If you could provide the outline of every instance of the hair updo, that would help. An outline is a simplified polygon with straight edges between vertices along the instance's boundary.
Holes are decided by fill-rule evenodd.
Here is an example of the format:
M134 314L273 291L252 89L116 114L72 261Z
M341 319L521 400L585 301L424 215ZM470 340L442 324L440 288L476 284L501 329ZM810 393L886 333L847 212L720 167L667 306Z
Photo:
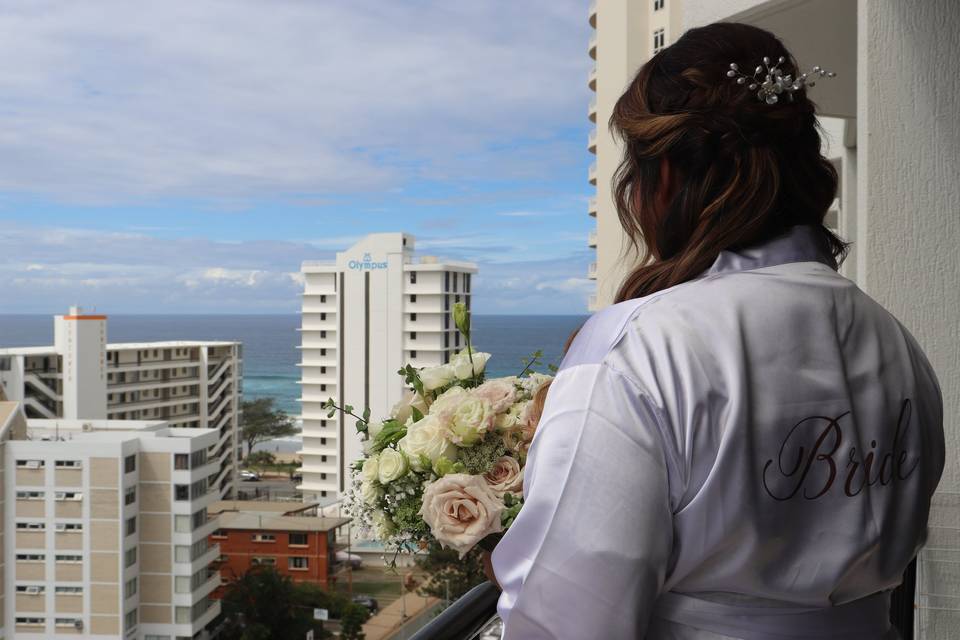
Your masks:
M775 61L782 56L781 70L796 77L801 70L779 39L769 32L746 24L718 23L689 30L675 43L656 54L641 69L614 107L609 127L623 142L624 156L613 178L614 199L621 225L635 247L645 247L646 260L626 277L617 295L616 302L643 296L693 279L711 266L721 251L754 245L784 232L791 226L805 224L819 228L824 248L838 266L846 255L847 245L822 224L837 190L837 172L822 154L820 132L813 105L803 88L771 105L757 97L757 92L725 75L733 62L749 74L766 56ZM669 162L673 191L665 211L658 211L656 200L663 158Z

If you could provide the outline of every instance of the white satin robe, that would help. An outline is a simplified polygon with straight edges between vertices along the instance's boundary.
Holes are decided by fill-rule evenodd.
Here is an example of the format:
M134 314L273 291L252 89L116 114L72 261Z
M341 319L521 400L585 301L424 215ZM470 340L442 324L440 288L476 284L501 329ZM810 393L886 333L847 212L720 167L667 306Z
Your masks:
M498 603L506 640L565 639L873 639L898 637L888 624L889 593L925 539L930 498L943 470L942 400L935 374L915 340L889 313L832 268L819 250L812 228L801 226L763 245L739 252L724 252L700 278L649 296L614 305L593 315L578 334L555 377L526 465L524 508L493 554L492 563L503 592Z

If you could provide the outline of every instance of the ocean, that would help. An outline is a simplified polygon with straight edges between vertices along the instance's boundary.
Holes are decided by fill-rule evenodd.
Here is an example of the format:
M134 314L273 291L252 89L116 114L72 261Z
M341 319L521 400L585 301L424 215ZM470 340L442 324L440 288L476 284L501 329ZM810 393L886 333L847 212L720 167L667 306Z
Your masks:
M127 342L178 340L222 340L241 341L244 346L244 378L243 393L246 400L272 396L278 408L299 416L299 370L296 365L299 360L300 318L298 314L285 315L110 315L108 322L108 342ZM545 372L547 363L559 364L563 345L571 332L586 320L586 315L473 315L472 320L474 345L477 350L492 353L487 371L490 377L518 374L523 368L522 359L538 349L544 352L543 365L538 369ZM53 344L53 316L29 315L0 315L0 347L40 346Z

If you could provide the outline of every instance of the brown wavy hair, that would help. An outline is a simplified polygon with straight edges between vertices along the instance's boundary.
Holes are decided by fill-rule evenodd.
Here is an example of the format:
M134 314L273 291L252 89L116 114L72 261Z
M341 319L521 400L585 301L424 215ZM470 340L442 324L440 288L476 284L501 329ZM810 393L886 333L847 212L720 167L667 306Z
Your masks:
M644 258L622 282L614 302L642 297L693 279L709 268L722 250L734 250L764 242L800 224L816 227L824 252L833 258L833 267L838 269L850 247L822 224L836 193L838 177L832 163L821 154L821 130L815 116L816 108L803 88L771 105L758 98L755 92L726 75L733 62L748 75L767 56L772 62L784 57L779 69L796 77L800 67L778 37L765 30L741 23L717 23L687 31L677 42L657 53L643 66L615 105L608 126L623 143L624 154L613 180L614 199L621 224L634 249ZM663 162L669 163L670 196L664 207L658 202ZM542 410L550 384L540 387L535 398ZM572 343L579 329L567 338L564 354Z
M824 248L838 268L849 247L822 224L837 191L837 171L821 152L820 129L815 117L815 106L803 88L771 105L726 74L733 62L748 75L767 56L773 62L782 56L781 71L796 76L800 67L780 40L768 31L746 24L717 23L687 31L678 41L653 56L641 69L615 105L608 126L623 143L624 156L613 178L614 199L621 225L634 247L645 259L624 279L614 300L618 302L644 296L693 279L711 266L721 251L758 244L801 224L816 226ZM665 203L660 188L663 163L669 164L669 196Z

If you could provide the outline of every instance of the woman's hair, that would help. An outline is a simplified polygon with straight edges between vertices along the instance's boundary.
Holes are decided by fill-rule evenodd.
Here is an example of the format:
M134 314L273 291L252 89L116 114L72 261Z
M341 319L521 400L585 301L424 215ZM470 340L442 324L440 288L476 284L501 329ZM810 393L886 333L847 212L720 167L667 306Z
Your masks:
M767 56L773 65L782 55L781 72L797 76L801 69L779 39L769 32L746 24L718 23L687 31L677 42L654 55L641 69L615 105L609 123L612 131L623 141L624 156L613 178L614 199L622 228L645 259L625 278L616 297L618 302L650 294L693 279L711 266L721 251L749 246L779 235L795 224L814 225L820 232L824 250L840 265L848 246L823 225L824 216L835 197L838 173L821 152L821 138L813 104L802 87L771 105L757 97L757 92L727 76L733 62L748 75ZM669 163L669 182L673 192L664 206L657 204L663 159Z
M837 191L837 172L821 152L821 138L814 105L802 87L771 105L757 97L757 92L727 76L733 62L747 75L767 57L773 65L782 56L785 60L778 68L796 78L801 71L794 58L774 34L748 24L717 23L687 31L677 42L657 53L644 65L614 107L609 128L624 142L624 156L613 178L614 199L621 224L635 249L645 248L643 262L625 277L614 302L645 296L695 278L710 267L721 251L759 244L801 224L817 227L825 254L832 256L835 269L844 260L849 246L822 224ZM663 212L657 202L663 159L669 163L672 194ZM543 403L550 385L544 385L536 396ZM564 354L572 343L579 329L567 338Z

